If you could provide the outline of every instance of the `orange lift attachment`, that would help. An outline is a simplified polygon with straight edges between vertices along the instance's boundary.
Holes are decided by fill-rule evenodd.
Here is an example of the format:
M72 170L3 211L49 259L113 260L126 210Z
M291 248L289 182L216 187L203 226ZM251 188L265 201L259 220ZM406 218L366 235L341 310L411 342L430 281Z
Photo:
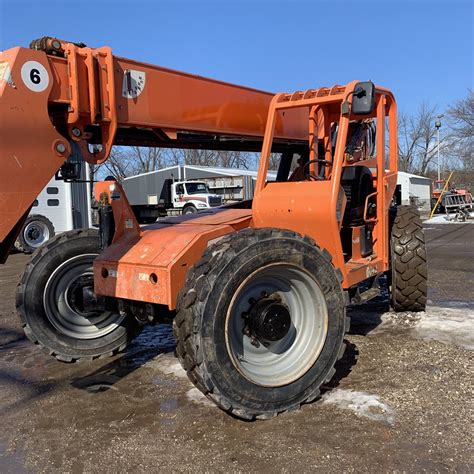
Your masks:
M370 82L354 81L344 85L274 95L112 56L109 48L94 49L46 37L32 43L33 50L17 48L0 53L0 116L1 151L0 238L5 253L38 192L68 156L74 142L89 163L103 163L114 144L168 147L195 147L213 149L262 150L254 199L140 227L119 183L111 180L95 184L100 220L99 230L73 231L59 236L35 253L22 278L17 295L17 307L28 337L58 359L68 361L91 359L123 350L145 324L173 321L179 359L192 382L222 409L244 419L267 419L316 399L321 385L333 376L335 362L344 354L344 336L349 328L345 305L365 302L380 295L380 288L386 286L395 311L419 311L425 309L427 288L425 247L420 218L415 208L393 203L397 174L397 105L391 92ZM277 155L276 179L268 179L271 152ZM71 171L64 165L61 172L66 175Z

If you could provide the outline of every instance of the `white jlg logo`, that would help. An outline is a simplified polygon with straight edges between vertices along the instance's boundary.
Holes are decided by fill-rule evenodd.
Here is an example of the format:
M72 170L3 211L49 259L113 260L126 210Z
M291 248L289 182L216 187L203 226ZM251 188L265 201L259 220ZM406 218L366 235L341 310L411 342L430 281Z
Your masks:
M49 83L49 76L47 71L45 67L40 63L36 61L28 61L23 64L21 71L21 77L25 85L31 90L35 92L42 92L48 87Z

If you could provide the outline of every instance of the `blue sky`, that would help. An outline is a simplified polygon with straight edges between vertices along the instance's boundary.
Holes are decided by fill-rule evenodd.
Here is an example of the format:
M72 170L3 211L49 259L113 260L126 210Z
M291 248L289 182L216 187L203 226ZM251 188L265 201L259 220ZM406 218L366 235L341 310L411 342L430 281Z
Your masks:
M393 90L403 111L413 112L423 100L442 108L452 101L464 97L473 84L473 2L457 0L440 2L427 0L373 1L272 1L268 0L240 1L184 1L152 0L103 1L0 0L0 50L19 45L27 46L30 40L45 35L83 42L90 46L110 45L115 54L185 71L275 92L301 89L347 82L353 79L370 79Z

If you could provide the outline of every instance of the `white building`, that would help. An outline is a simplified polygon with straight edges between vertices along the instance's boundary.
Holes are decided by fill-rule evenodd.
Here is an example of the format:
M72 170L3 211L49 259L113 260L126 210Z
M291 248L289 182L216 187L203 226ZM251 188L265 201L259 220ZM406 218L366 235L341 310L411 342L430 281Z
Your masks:
M413 204L419 208L429 210L431 207L431 187L432 183L430 178L425 177L404 172L398 172L397 184L401 186L401 204Z

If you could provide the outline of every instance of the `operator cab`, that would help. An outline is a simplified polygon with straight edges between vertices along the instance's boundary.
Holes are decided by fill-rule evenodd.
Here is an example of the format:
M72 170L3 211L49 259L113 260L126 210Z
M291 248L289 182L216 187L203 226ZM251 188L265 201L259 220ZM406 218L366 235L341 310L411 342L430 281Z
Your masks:
M376 128L373 119L363 119L350 121L344 153L344 163L341 174L341 186L344 192L346 202L340 230L344 256L346 261L352 258L365 257L373 253L373 225L370 221L376 217L376 206L374 178L369 161L375 157L375 138ZM338 131L338 122L331 123L331 159L310 159L310 151L309 146L303 150L290 150L282 153L278 164L275 182L325 181L331 179L331 171ZM317 156L324 156L324 140L318 140L317 149ZM357 252L353 247L353 241L359 243Z

